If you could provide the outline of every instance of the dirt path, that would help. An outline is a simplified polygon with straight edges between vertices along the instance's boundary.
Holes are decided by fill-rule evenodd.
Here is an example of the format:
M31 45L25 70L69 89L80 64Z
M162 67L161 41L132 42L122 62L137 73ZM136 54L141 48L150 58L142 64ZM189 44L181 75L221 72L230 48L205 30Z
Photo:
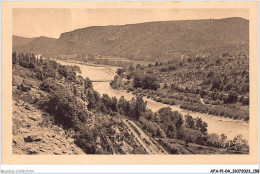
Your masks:
M125 120L124 118L123 122L134 136L141 146L145 149L148 154L167 154L167 152L160 146L154 143L150 140L150 137L145 134L134 122L130 120Z
M200 102L203 104L205 104L203 98L200 98Z
M132 126L134 126L138 131L141 135L140 136L144 141L149 142L146 144L150 144L149 147L152 151L157 153L158 154L167 154L165 150L160 146L151 141L150 137L145 134L135 123L136 122L134 122L130 120L127 121L130 122Z
M131 133L135 136L135 138L140 145L145 149L148 154L153 154L153 153L145 143L133 129L126 120L122 120L123 122L126 126L130 132Z

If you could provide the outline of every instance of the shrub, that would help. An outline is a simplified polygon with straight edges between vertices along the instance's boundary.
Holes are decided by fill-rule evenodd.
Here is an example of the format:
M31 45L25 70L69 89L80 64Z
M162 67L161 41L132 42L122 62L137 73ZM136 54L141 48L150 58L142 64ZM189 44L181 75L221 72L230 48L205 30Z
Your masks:
M30 62L28 65L28 68L31 69L35 69L35 67L34 63Z
M187 115L185 115L185 126L188 128L195 129L195 125L194 120L192 117L193 116Z
M28 68L28 64L24 61L22 61L18 64L21 64L19 65L25 68Z
M88 113L86 109L84 104L79 102L74 98L70 96L70 92L65 88L61 87L56 90L52 92L48 95L48 99L42 104L42 108L54 116L55 121L57 124L61 124L64 128L73 128L77 131L81 125L79 124L83 122L86 122L86 117L88 117Z
M249 150L248 141L242 138L242 135L236 135L238 136L234 137L234 139L230 141L229 149L232 150L240 151L244 151L249 152Z
M61 66L60 68L59 66L58 73L60 74L64 77L66 78L68 76L68 72L66 67L65 66Z
M232 103L237 102L238 96L237 92L233 91L230 91L228 94L228 96L225 102L226 103Z
M17 84L17 89L24 92L27 92L31 90L31 87L26 86L22 84L18 85Z
M221 142L219 136L217 134L213 133L209 134L208 133L207 145L215 147L220 147L221 146Z
M125 71L125 70L126 69L118 68L116 72L118 75L122 75Z
M207 137L200 131L187 128L183 128L180 132L179 134L180 138L181 139L188 143L204 144L206 144Z
M35 76L37 79L42 81L44 78L43 74L41 70L41 69L36 68L34 71L35 72Z
M244 97L242 101L242 104L245 105L249 105L249 98L248 97Z
M91 129L86 128L82 130L75 136L75 141L74 141L76 145L82 149L85 153L90 154L95 154L96 152L96 140L95 142L97 135L95 130L91 130Z
M40 85L39 88L44 91L50 92L56 90L57 89L57 85L55 81L53 80L48 79L44 80Z
M133 87L136 88L149 89L153 90L157 90L160 86L156 78L152 76L148 75L144 75L146 76L140 74L136 74L133 81Z

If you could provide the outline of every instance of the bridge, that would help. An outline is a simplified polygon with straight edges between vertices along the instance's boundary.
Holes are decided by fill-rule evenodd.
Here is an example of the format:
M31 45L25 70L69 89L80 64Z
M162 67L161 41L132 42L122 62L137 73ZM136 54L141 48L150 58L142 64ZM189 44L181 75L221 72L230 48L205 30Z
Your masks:
M111 82L111 80L90 80L93 82Z

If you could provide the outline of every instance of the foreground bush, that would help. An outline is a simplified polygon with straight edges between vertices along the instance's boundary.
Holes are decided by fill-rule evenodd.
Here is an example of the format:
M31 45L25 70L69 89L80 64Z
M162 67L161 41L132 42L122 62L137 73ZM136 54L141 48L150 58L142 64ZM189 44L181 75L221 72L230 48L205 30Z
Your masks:
M79 102L77 102L77 100L71 96L70 97L70 93L66 88L62 88L62 87L57 90L49 94L48 98L42 105L46 111L47 111L53 115L56 123L61 125L65 128L72 128L76 130L79 130L81 122L82 123L86 123L87 115L88 117L88 112L83 104Z

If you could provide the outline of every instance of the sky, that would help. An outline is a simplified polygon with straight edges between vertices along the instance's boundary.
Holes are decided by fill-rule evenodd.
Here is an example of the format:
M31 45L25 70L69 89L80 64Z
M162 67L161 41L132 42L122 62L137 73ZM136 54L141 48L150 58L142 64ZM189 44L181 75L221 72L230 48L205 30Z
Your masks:
M81 28L92 26L121 25L138 23L156 21L188 20L199 19L208 19L212 18L217 19L229 17L241 17L249 20L249 13L247 9L129 9L131 8L125 9L102 8L94 9L78 9L45 8L17 8L13 10L13 35L25 37L36 37L43 36L55 38L59 38L61 33L70 31Z

